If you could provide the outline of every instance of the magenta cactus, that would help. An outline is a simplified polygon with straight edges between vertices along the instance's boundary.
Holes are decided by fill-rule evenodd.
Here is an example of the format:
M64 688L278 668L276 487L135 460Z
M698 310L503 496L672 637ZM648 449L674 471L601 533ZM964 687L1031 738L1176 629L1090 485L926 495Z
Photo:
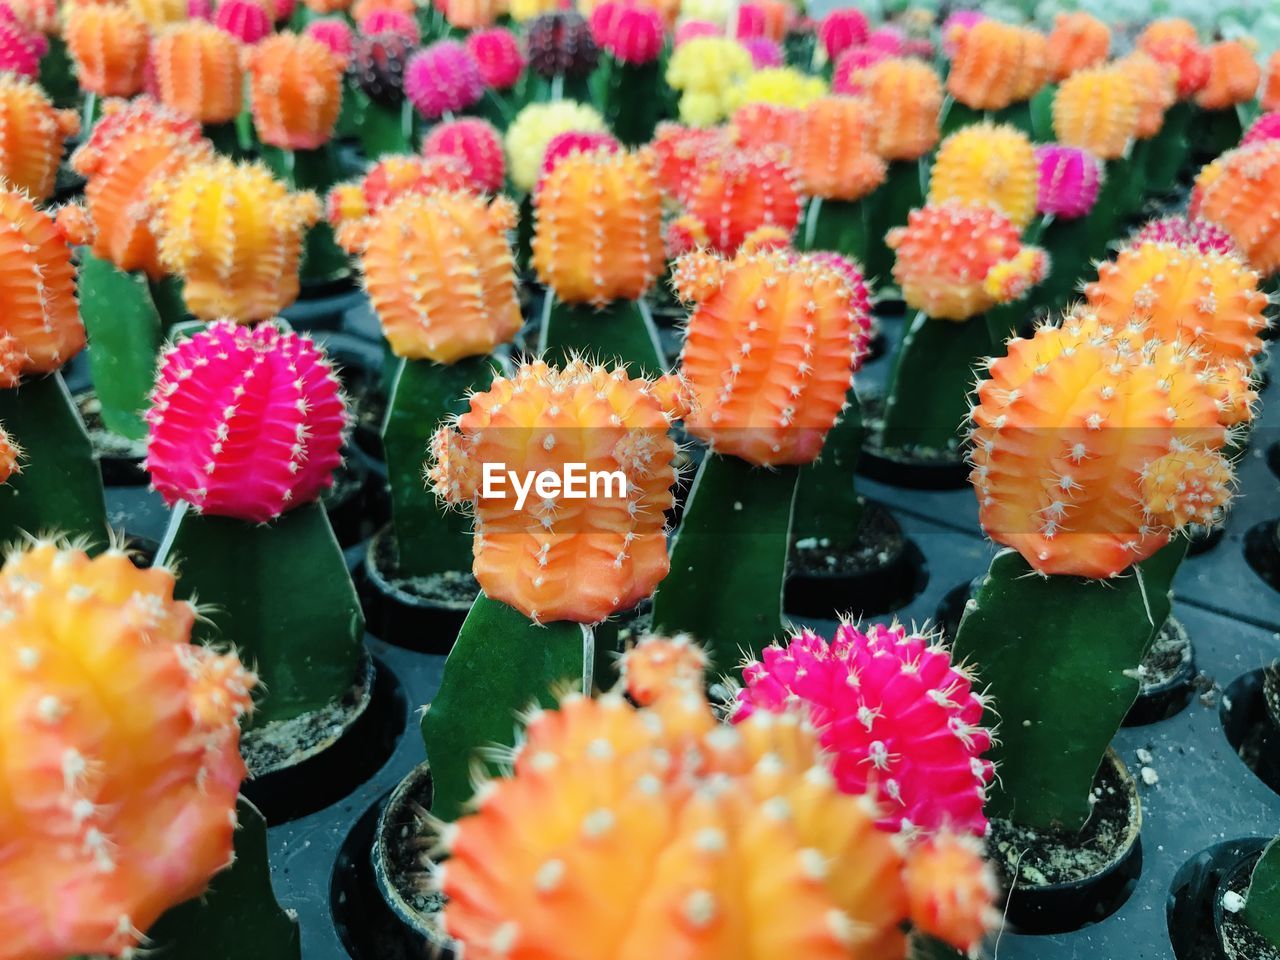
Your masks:
M655 61L662 52L665 38L665 25L657 9L647 6L633 6L616 0L599 5L592 13L589 24L596 42L618 60L626 64L641 65Z
M1035 152L1039 172L1037 206L1038 212L1064 219L1076 219L1089 213L1097 200L1103 176L1102 163L1095 157L1083 149L1057 144L1047 144L1036 147Z
M526 65L526 59L518 39L510 30L500 27L472 31L468 36L465 44L478 64L485 87L494 90L508 90L517 83Z
M7 6L0 5L0 72L9 72L31 78L38 77L40 61L49 46L44 35L28 29L21 23Z
M547 79L558 76L573 77L586 77L594 70L599 60L599 50L588 23L582 15L574 11L568 10L543 14L529 21L526 26L526 41L530 66L534 72Z
M678 47L687 41L701 37L720 36L723 32L717 25L709 21L699 20L688 20L680 23L676 28L673 39L673 46Z
M370 36L386 33L396 34L408 41L413 46L419 42L420 36L418 23L413 16L400 10L385 8L376 8L365 15L358 23L358 30L363 35Z
M868 34L865 46L873 50L877 50L888 56L898 56L905 55L911 52L908 48L908 40L904 32L897 27L889 26L881 26Z
M735 38L740 41L767 35L768 23L766 12L760 6L748 2L740 5L738 9L735 30Z
M463 43L452 40L440 40L416 52L409 60L405 69L404 84L405 94L420 114L429 119L437 119L447 114L461 111L477 103L483 96L485 89L478 62Z
M197 20L212 21L214 14L214 8L212 0L188 0L187 10L189 19Z
M1130 240L1129 247L1135 247L1148 242L1171 243L1188 250L1194 250L1200 253L1239 254L1230 234L1215 224L1207 221L1180 216L1169 216L1150 221L1137 231Z
M501 191L505 176L505 157L500 133L491 124L479 118L463 118L434 126L424 138L422 149L424 156L456 159L465 169L469 180L476 192L496 194Z
M746 49L751 56L755 69L763 69L783 66L785 62L783 51L780 44L766 37L756 37L740 41L741 45Z
M246 44L256 44L273 32L272 17L258 0L222 0L215 11L213 23Z
M1261 141L1280 139L1280 111L1273 111L1259 115L1250 126L1242 138L1240 146L1244 146Z
M347 414L339 383L321 350L311 340L267 323L251 328L219 320L193 336L170 347L163 355L147 420L150 428L146 464L154 486L170 506L184 501L197 512L263 523L313 500L332 484L333 471L339 466Z
M743 672L745 682L733 718L737 723L759 710L779 712L800 702L806 705L824 748L829 751L833 774L841 790L850 794L874 793L882 807L881 828L900 832L955 830L984 836L988 826L982 809L994 766L981 757L992 743L992 733L981 726L985 697L973 691L973 679L932 636L910 633L902 625L873 625L865 632L845 622L830 643L809 630L797 635L786 645L765 648L761 661L748 662Z
M864 44L869 34L869 21L865 14L855 9L833 10L818 25L818 37L826 51L829 59L833 61L846 50Z
M349 59L353 45L353 33L346 21L338 17L329 17L313 21L306 27L305 34L327 46L336 55L345 60Z

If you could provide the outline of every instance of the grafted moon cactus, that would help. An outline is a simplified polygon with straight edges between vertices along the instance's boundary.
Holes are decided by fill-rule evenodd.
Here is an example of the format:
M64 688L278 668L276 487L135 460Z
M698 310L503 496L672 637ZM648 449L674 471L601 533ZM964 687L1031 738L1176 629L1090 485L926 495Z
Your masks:
M304 232L321 217L320 201L310 192L292 193L260 163L239 163L222 157L187 165L176 174L153 184L152 199L157 211L151 226L158 240L160 265L184 278L183 298L190 312L203 319L229 317L241 323L250 323L273 316L296 299L299 289L298 269Z
M1257 117L1245 132L1241 142L1241 146L1246 146L1259 141L1280 139L1280 112L1273 111L1261 114Z
M1206 84L1196 96L1196 104L1207 110L1221 110L1252 101L1256 95L1262 78L1261 68L1249 46L1241 40L1224 40L1210 45L1207 49L1209 61L1209 75Z
M998 304L1018 299L1048 273L1047 255L1038 247L1021 244L1019 231L1006 217L991 207L969 206L952 202L936 206L931 205L911 212L906 226L890 230L885 240L896 256L893 275L909 305L933 318L963 321Z
M700 689L708 666L707 653L686 634L678 634L672 637L645 636L623 653L618 662L622 684L628 697L639 706L647 706L668 695L680 695L691 688Z
M93 252L125 271L140 270L157 280L167 272L159 263L156 239L149 224L153 213L151 202L153 185L193 163L210 161L213 147L201 137L200 124L161 106L144 96L116 109L117 100L94 127L89 139L72 154L71 167L88 179L85 189L87 208L95 228Z
M157 78L159 100L176 112L204 124L220 124L233 120L241 110L243 95L243 78L240 65L241 43L231 34L205 21L194 20L168 28L155 39L151 54Z
M398 356L450 364L462 358L486 354L512 338L523 325L516 293L514 262L506 235L515 224L516 210L505 197L489 201L468 192L434 191L408 194L392 202L360 226L360 262L369 296L391 350Z
M757 714L734 728L715 724L705 701L694 694L660 699L652 708L636 710L615 693L596 700L571 695L555 711L539 711L530 721L511 776L489 782L474 809L441 838L449 859L434 875L446 898L443 927L480 960L555 951L572 930L583 955L631 960L659 955L708 960L782 952L817 960L857 957L904 960L907 950L904 929L913 903L952 901L957 907L945 929L958 949L976 948L991 922L991 898L976 898L967 904L973 917L962 919L958 890L992 885L981 857L924 865L907 881L918 851L901 847L873 825L874 805L865 798L840 794L826 770L814 734L797 713ZM590 907L602 883L610 889L609 910ZM559 831L530 829L553 815ZM625 869L636 862L650 864L649 870Z
M1039 573L1095 578L1113 577L1153 554L1190 521L1211 525L1230 497L1230 467L1219 451L1227 439L1212 383L1190 348L1145 337L1140 330L1114 330L1086 312L1068 315L1061 327L1041 327L1032 338L1010 340L1007 356L989 360L972 415L972 474L983 528L994 541L1015 548Z
M422 152L426 157L447 157L459 161L466 170L470 185L476 192L495 194L501 191L505 177L506 168L500 133L491 124L479 118L463 118L454 121L436 124L423 139Z
M665 268L661 231L661 201L653 153L603 150L572 153L559 160L541 182L535 198L536 222L531 261L540 279L552 289L559 300L568 303L588 303L601 306L618 299L635 300L645 293Z
M360 181L336 185L328 198L328 218L334 227L349 223L350 227L339 232L339 241L349 253L357 251L363 242L364 230L357 222L363 218L372 216L406 194L427 194L442 191L468 191L471 185L467 172L459 161L449 157L402 155L390 155L371 166Z
M556 102L529 104L519 113L506 132L505 139L508 167L513 184L520 190L531 191L539 180L545 149L555 136L566 131L593 132L607 132L607 125L598 112L589 106L570 100Z
M284 32L270 36L246 52L245 59L251 87L250 101L255 127L262 142L286 150L314 150L331 140L342 101L342 75L346 64L329 47L312 37Z
M759 102L801 109L827 93L826 83L820 78L809 75L797 69L788 67L774 67L755 71L749 74L737 85L727 92L727 99L730 106L735 108L748 103Z
M794 130L793 168L798 176L803 192L811 196L850 201L859 199L868 194L884 181L886 173L885 161L875 152L873 139L875 123L874 107L867 99L855 97L823 97L815 100L803 109Z
M487 391L470 396L470 409L436 436L429 476L437 493L451 504L472 503L476 525L473 571L487 597L510 605L535 622L566 620L593 624L648 597L669 569L663 514L673 502L675 444L666 434L673 417L684 412L682 398L670 384L630 378L622 368L611 370L574 359L561 370L538 361L521 365L511 377L497 378ZM586 476L621 472L625 490L615 477L592 488L583 482L585 498L531 496L521 503L512 485L545 470L564 476L569 463L585 465ZM509 472L497 488L488 485L489 464Z
M59 960L71 954L125 955L143 943L143 933L168 908L203 893L211 877L231 863L236 800L246 770L239 754L239 718L250 709L254 678L234 656L189 643L195 609L174 599L174 575L166 569L138 570L122 551L112 550L93 559L79 551L41 542L8 557L0 573L0 610L5 621L7 659L0 673L0 715L7 731L3 772L7 801L0 813L0 837L7 865L0 875L0 900L7 906L0 927L8 955L35 960Z
M772 146L789 147L801 114L798 109L766 103L754 102L743 105L734 111L729 128L730 135L734 143L744 148L758 148Z
M1229 234L1223 229L1207 221L1174 215L1146 222L1131 238L1131 245L1135 246L1149 242L1173 244L1193 253L1231 255L1236 253L1235 246Z
M932 170L928 202L935 206L950 202L990 207L998 211L1020 230L1035 216L1038 188L1038 169L1033 146L1026 134L1012 126L982 123L967 126L948 137L940 147Z
M1103 177L1102 166L1095 156L1084 149L1054 144L1048 144L1035 147L1036 160L1039 166L1039 183L1036 207L1038 212L1065 219L1075 219L1088 214L1097 200Z
M12 475L21 472L22 449L18 445L5 430L3 424L0 424L0 484L7 482ZM4 359L0 359L0 377L2 379L5 365ZM0 351L4 350L3 342L0 340ZM4 385L0 380L0 386Z
M483 96L485 87L477 61L465 45L457 41L445 39L438 41L413 53L405 67L404 84L405 94L418 112L427 120L436 120L447 114L462 111L476 104Z
M271 35L273 30L272 15L260 0L219 0L213 19L215 25L228 32L245 44L254 45Z
M679 115L681 122L697 127L711 127L727 117L736 104L730 98L732 88L751 74L753 65L750 53L737 41L721 36L700 36L679 44L670 57L665 76L671 88L680 92Z
M707 149L720 146L724 141L723 131L718 128L710 129L683 126L672 122L665 121L658 124L651 145L658 162L658 174L665 199L674 201L683 196L693 184L701 154Z
M947 80L947 89L957 101L975 110L999 110L1032 97L1050 79L1046 37L1034 30L1011 25L992 19L985 19L967 28L953 31L950 38L955 47Z
M943 100L942 82L933 68L918 59L894 57L882 60L864 72L862 79L862 93L871 101L876 119L874 127L875 150L887 160L916 160L931 151L939 140L939 116Z
M500 91L508 90L518 82L526 65L526 59L519 41L511 31L501 26L471 32L466 39L466 47L477 63L482 80L487 88Z
M20 21L11 10L8 14L0 15L0 70L17 76L35 79L39 74L41 60L48 48L48 41L42 34Z
M1137 136L1140 117L1138 92L1133 78L1127 71L1109 66L1081 70L1074 73L1061 84L1053 100L1053 125L1058 142L1085 149L1102 159L1116 159L1124 156L1131 143Z
M0 150L0 178L9 185L26 191L38 200L46 200L52 195L65 139L79 131L79 123L74 111L55 110L40 86L24 77L8 72L0 74Z
M1259 95L1261 108L1266 111L1275 111L1280 110L1280 49L1272 54L1268 60L1266 74L1263 80Z
M1060 82L1078 70L1099 65L1106 61L1110 49L1111 39L1111 29L1102 21L1085 11L1074 11L1069 13L1061 13L1056 16L1053 28L1048 37L1047 53L1050 76L1053 82Z
M818 38L826 51L828 58L833 61L847 49L860 46L866 42L870 28L867 16L858 9L835 9L826 14L818 25Z
M992 871L983 868L984 849L982 843L971 836L944 833L930 837L915 848L905 870L910 919L915 928L946 943L973 950L983 939L987 931L998 925L1000 917L995 907L999 893Z
M525 26L525 40L530 68L542 77L550 79L557 76L586 77L594 70L599 60L599 50L587 20L575 10L558 10L535 17Z
M1138 37L1136 47L1175 72L1178 99L1190 99L1208 83L1211 63L1209 55L1200 44L1194 26L1187 21L1179 18L1166 18L1151 22Z
M954 663L936 637L907 631L902 625L871 625L865 632L845 622L830 643L808 629L784 645L772 645L743 668L744 685L732 718L739 723L759 711L779 712L799 708L814 726L840 791L851 795L875 795L880 828L907 834L953 830L980 836L988 831L983 806L994 766L980 757L992 745L992 733L981 726L986 699L973 691L974 676Z
M1135 134L1136 139L1143 140L1154 137L1163 127L1166 112L1177 101L1177 72L1139 49L1127 56L1115 61L1113 67L1126 73L1132 82L1137 103L1138 118Z
M83 349L86 339L77 306L74 268L67 240L59 224L38 208L24 191L0 188L0 261L8 267L0 275L0 301L5 304L3 318L0 322L0 386L15 386L21 376L53 373Z
M734 255L749 234L762 226L777 226L790 233L795 229L801 214L801 197L796 177L787 160L787 153L777 148L745 150L722 144L701 151L681 199L687 212L702 223L713 249L727 255Z
M354 41L354 33L346 21L338 17L329 17L311 21L304 32L309 36L323 43L333 51L335 55L349 61Z
M79 85L84 90L102 96L132 97L143 89L149 38L147 24L135 13L125 6L93 4L71 4L67 10L64 35L68 51L75 65Z
M1236 246L1252 266L1265 276L1280 271L1280 141L1261 141L1230 151L1203 168L1197 177L1192 197L1191 215L1218 225L1230 235Z
M653 7L615 2L606 2L597 7L590 16L590 25L596 42L622 64L641 65L655 61L663 50L666 28L659 11Z
M339 383L322 351L306 338L265 323L253 329L218 320L199 333L170 347L162 356L147 421L150 427L146 463L153 485L170 506L186 501L196 512L264 523L315 499L332 484L332 474L341 461L340 450L348 418Z
M844 404L854 374L866 351L868 318L853 311L855 292L842 270L787 251L742 254L729 263L705 252L689 254L677 261L673 282L680 299L696 306L687 331L680 368L693 396L693 413L685 420L689 431L719 453L733 455L756 465L804 464L814 461Z

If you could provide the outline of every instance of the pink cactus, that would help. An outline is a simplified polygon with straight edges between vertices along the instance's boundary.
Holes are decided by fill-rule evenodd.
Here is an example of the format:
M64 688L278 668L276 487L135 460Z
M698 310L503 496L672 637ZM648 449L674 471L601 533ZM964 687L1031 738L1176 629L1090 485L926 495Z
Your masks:
M189 19L196 20L212 21L214 16L214 8L212 0L188 0L187 10Z
M479 65L481 76L486 87L495 90L508 90L517 83L526 65L526 59L517 37L510 30L500 27L472 31L468 36L465 44Z
M742 46L750 53L755 69L763 69L783 66L785 60L781 46L777 42L765 37L757 37L740 41Z
M829 58L833 61L847 49L865 44L869 33L869 19L860 11L853 9L834 10L823 18L818 28L818 36L826 51Z
M1129 246L1138 246L1146 242L1173 243L1180 247L1201 253L1232 254L1239 256L1239 252L1229 234L1217 225L1207 221L1181 216L1171 216L1150 221L1134 234Z
M217 320L202 331L170 348L163 356L147 418L150 428L146 461L153 485L169 505L185 502L198 512L262 523L309 502L332 484L333 471L339 465L347 412L338 381L321 350L309 339L266 323L253 328Z
M0 5L0 9L7 12L8 16L0 16L0 72L9 72L31 78L38 77L40 60L49 45L43 35L28 29L19 22L7 6Z
M353 34L346 21L338 17L329 17L312 21L304 31L307 35L324 44L336 55L344 60L349 60L353 45Z
M258 0L223 0L218 6L214 16L215 25L228 32L245 44L256 44L274 31L271 16Z
M657 8L646 6L634 6L618 0L612 0L595 8L590 18L590 27L597 43L621 62L636 65L654 62L662 52L665 36L665 25Z
M367 14L359 21L358 28L360 33L366 37L384 33L391 33L401 37L415 45L419 42L420 36L418 23L412 15L398 9L376 8Z
M440 40L415 53L406 64L404 81L405 93L418 112L428 119L437 119L448 113L459 112L477 103L484 94L484 83L476 59L461 42L450 40Z
M1272 111L1261 115L1253 122L1242 138L1240 146L1245 146L1259 141L1280 139L1280 111Z
M544 151L539 180L539 185L563 157L576 153L586 153L604 149L611 153L617 152L620 148L620 143L611 134L596 132L567 131L558 134L550 140Z
M760 6L750 3L744 3L739 6L737 15L735 35L738 40L750 39L756 37L767 36L768 22L766 12Z
M745 683L733 720L739 722L758 710L780 711L800 700L807 705L841 791L856 794L873 791L882 805L879 825L886 830L935 832L944 828L984 835L988 827L983 811L986 790L995 770L981 755L991 746L992 733L981 726L985 698L973 692L973 680L932 637L907 632L903 626L872 625L865 633L848 623L840 625L832 643L807 630L792 639L786 647L772 646L743 669Z
M715 24L709 21L697 20L688 20L680 23L675 30L673 41L673 46L678 47L684 42L701 37L719 36L723 35L723 30Z
M432 128L426 136L422 146L424 156L456 159L466 169L469 182L477 192L495 194L501 190L505 176L505 159L500 134L492 125L481 119L466 118L439 124Z
M1093 155L1082 149L1056 144L1037 146L1035 152L1039 173L1037 212L1065 219L1076 219L1089 213L1097 200L1102 179L1102 165Z

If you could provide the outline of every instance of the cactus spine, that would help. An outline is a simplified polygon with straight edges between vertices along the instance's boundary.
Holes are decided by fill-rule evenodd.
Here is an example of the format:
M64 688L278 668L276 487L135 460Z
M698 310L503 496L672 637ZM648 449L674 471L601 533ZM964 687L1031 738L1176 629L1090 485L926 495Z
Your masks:
M37 200L44 201L52 195L65 139L79 131L79 121L72 111L55 110L40 86L24 77L4 72L0 77L0 178L12 187L24 190Z

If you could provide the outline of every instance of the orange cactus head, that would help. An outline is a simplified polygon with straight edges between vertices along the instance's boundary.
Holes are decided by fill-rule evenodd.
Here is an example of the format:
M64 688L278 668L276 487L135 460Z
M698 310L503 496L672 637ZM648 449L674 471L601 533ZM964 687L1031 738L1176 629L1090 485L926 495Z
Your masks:
M1003 23L994 19L985 19L964 30L953 33L954 50L946 88L962 104L978 110L1000 110L1014 103L1031 99L1049 79L1049 66L1046 37L1036 31Z
M1138 119L1135 135L1136 139L1143 140L1153 137L1162 130L1165 114L1177 99L1177 75L1175 70L1157 61L1148 54L1139 49L1124 58L1115 61L1115 67L1127 73L1134 87L1138 110Z
M1140 115L1140 91L1131 72L1114 66L1081 69L1063 81L1054 98L1052 111L1054 131L1058 142L1087 150L1099 158L1108 160L1122 157L1138 134Z
M231 655L188 642L195 612L188 603L174 600L174 574L164 569L139 570L117 549L95 558L44 541L9 557L0 571L0 607L6 623L6 664L0 675L0 715L6 742L0 833L7 865L0 875L0 898L6 905L0 928L10 955L37 960L58 960L71 954L119 955L138 946L143 933L166 909L203 893L211 877L231 862L237 793L246 771L239 754L238 718L249 710L254 677Z
M17 22L31 31L49 36L58 34L60 30L59 18L60 12L59 0L11 0L5 5L10 8Z
M693 412L686 422L689 431L719 453L736 456L758 465L805 464L814 460L843 408L853 375L865 355L868 321L848 277L838 269L786 250L742 254L728 264L707 253L695 253L676 262L675 286L680 297L695 304L681 357L681 371L693 395Z
M1206 84L1196 96L1196 102L1202 109L1215 110L1227 109L1255 99L1262 77L1262 72L1251 48L1242 40L1216 42L1207 48L1209 60L1209 76Z
M188 309L197 317L209 320L227 317L241 323L252 323L275 315L295 300L299 291L298 271L304 232L321 217L321 204L312 192L292 193L260 163L237 163L223 156L188 164L168 178L153 183L151 197L156 213L152 221L162 266L184 279L183 297Z
M1188 21L1178 18L1168 18L1151 22L1137 38L1137 47L1174 71L1178 99L1189 99L1204 87L1209 79L1211 64L1209 53L1200 45L1196 29Z
M886 164L874 149L874 109L870 101L862 97L826 96L814 100L801 113L796 127L793 165L805 193L813 196L850 201L862 198L882 183L886 175Z
M1229 466L1219 452L1228 436L1211 380L1194 351L1179 343L1165 344L1146 335L1139 320L1117 331L1086 311L1075 311L1058 327L1041 327L1032 338L1010 340L1007 356L988 361L988 378L978 385L978 404L972 412L972 480L978 497L982 527L993 540L1016 549L1040 573L1102 578L1114 576L1156 552L1192 517L1199 523L1213 523L1229 497ZM1185 491L1195 491L1194 503L1180 498Z
M911 922L918 930L974 955L988 932L1000 924L1000 915L995 906L998 890L992 870L985 860L982 842L971 836L947 833L940 833L926 840L913 850L905 873Z
M912 160L920 158L932 150L939 140L939 116L944 97L942 83L937 73L931 66L916 58L894 57L879 61L864 72L862 81L863 95L871 101L876 122L874 126L874 150L887 160Z
M1280 49L1272 54L1268 60L1266 74L1263 80L1260 95L1261 107L1263 111L1280 111Z
M707 653L687 635L679 634L673 637L646 636L624 652L619 661L619 668L625 690L633 702L646 707L672 692L678 693L692 689L700 689L708 663Z
M436 436L429 476L437 493L452 504L472 503L476 526L473 571L486 595L513 607L537 622L564 620L593 624L648 597L669 569L663 514L673 503L675 445L666 432L682 401L677 391L576 359L560 370L539 361L522 364L512 376L496 379L488 391L471 396L469 411ZM520 499L513 486L546 471L582 487L583 498L532 496ZM487 481L490 463L508 472L496 486ZM566 464L584 464L585 476L566 475ZM607 484L599 481L604 473L613 475Z
M1017 228L1024 228L1036 214L1039 174L1033 146L1028 136L1013 126L981 123L964 127L944 140L935 159L930 184L928 203L934 205L950 202L991 207L1001 213Z
M1020 231L995 208L948 202L911 211L907 225L890 230L885 240L896 255L893 275L909 305L935 319L963 321L1002 302L1020 297L1031 286L1041 281L1048 272L1047 255L1040 248L1021 244Z
M149 41L147 22L126 6L94 4L71 4L67 10L64 35L69 53L74 63L79 83L83 90L103 96L131 97L143 90Z
M535 197L536 224L532 247L532 263L540 279L564 302L603 305L618 299L639 299L665 269L661 225L661 199L654 154L648 150L633 152L602 149L566 155L547 173Z
M1111 30L1103 21L1084 11L1057 14L1054 26L1048 38L1048 60L1051 79L1055 82L1059 82L1078 70L1099 65L1105 62L1110 50Z
M514 263L507 235L516 214L507 198L488 200L468 192L438 191L404 195L370 218L363 240L360 262L368 294L391 349L398 356L449 364L466 357L486 354L516 335L523 323L516 295Z
M1267 327L1268 297L1259 290L1260 276L1231 254L1199 250L1165 242L1146 242L1121 249L1114 259L1098 265L1098 280L1084 288L1089 307L1104 324L1118 329L1137 318L1154 338L1197 345L1204 353L1206 362L1236 361L1249 365L1262 348L1261 334Z
M666 199L677 199L685 194L695 175L700 157L705 150L722 146L725 139L725 132L720 128L707 128L687 127L665 120L657 125L651 146L657 158L659 180Z
M89 179L84 194L94 227L93 254L108 260L124 271L140 270L156 280L167 272L159 263L156 241L149 224L153 213L150 201L152 184L194 162L212 158L212 145L202 138L200 125L142 96L126 105L117 100L94 128L90 137L71 157L71 167Z
M749 102L737 108L732 115L729 131L733 141L740 146L750 148L773 146L787 148L792 141L794 128L802 112L796 108L764 102Z
M285 32L270 36L245 52L244 57L251 80L251 110L258 134L264 143L288 150L316 149L330 140L339 114L342 98L342 79L345 63L330 47L309 36Z
M21 471L22 450L19 446L5 430L3 424L0 424L0 484L7 482L11 476ZM4 376L3 362L0 358L0 379ZM5 348L0 344L0 352Z
M229 33L205 21L193 20L166 29L155 39L152 50L160 100L176 112L204 124L216 124L228 122L237 116L241 108L243 89L240 42Z
M1280 141L1260 141L1225 153L1201 170L1192 197L1193 216L1216 224L1227 232L1249 263L1265 277L1280 271Z
M46 200L52 195L65 139L79 131L79 123L74 111L55 110L48 98L38 84L13 72L0 73L0 146L0 178L11 186L25 190L38 200Z
M18 190L0 188L0 261L8 266L0 277L0 301L6 305L0 320L0 340L8 344L0 349L0 375L5 383L20 375L53 373L80 351L86 342L76 299L75 272L66 238L50 214L38 209L28 195Z
M775 148L744 150L724 144L718 147L707 147L702 153L682 197L687 213L697 218L703 225L712 248L728 255L734 254L748 235L761 225L776 225L791 233L798 223L801 209L801 196L796 177L787 160L786 152Z

